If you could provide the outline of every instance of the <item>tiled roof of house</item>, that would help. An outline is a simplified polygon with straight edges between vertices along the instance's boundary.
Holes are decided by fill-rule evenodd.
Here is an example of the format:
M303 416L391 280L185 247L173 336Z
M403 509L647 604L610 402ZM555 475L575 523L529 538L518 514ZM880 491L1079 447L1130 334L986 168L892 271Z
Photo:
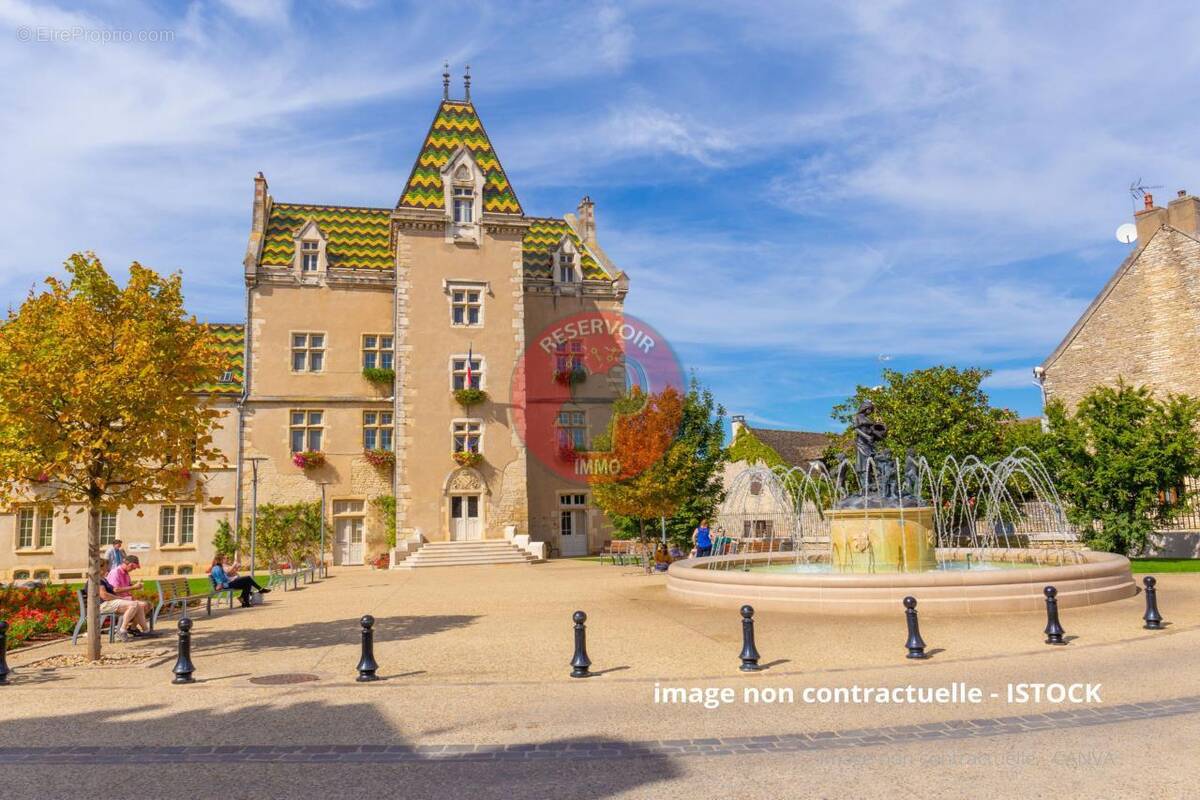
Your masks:
M541 278L552 278L553 256L564 234L570 237L579 255L579 261L582 275L586 279L604 280L610 277L573 229L565 220L550 218L530 218L531 224L523 240L523 264L526 277Z
M326 255L328 268L388 270L394 267L390 243L390 210L384 209L281 203L273 203L269 212L260 263L265 266L289 266L293 264L296 234L310 219L316 223L327 238Z
M401 208L441 209L445 207L444 193L440 170L460 147L467 147L484 175L483 208L484 212L522 214L523 210L511 186L473 105L468 102L444 100L440 106L398 204Z
M212 323L205 326L215 334L219 349L227 358L226 369L231 380L222 382L223 375L216 381L203 384L196 388L198 392L220 395L241 395L244 377L244 326L240 324Z
M820 460L832 440L828 433L756 428L749 428L758 440L775 450L783 460L794 466L807 467L810 462Z

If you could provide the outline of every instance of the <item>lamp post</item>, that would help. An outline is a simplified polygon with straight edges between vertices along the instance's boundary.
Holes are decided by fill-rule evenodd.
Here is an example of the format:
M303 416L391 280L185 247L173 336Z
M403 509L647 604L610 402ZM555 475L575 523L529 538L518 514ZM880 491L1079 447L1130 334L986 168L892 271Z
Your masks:
M250 543L251 552L250 557L250 575L252 579L255 575L256 555L256 530L257 506L258 462L269 460L265 457L252 457L245 460L250 461L252 468L252 509Z
M326 518L326 486L330 485L331 481L318 481L321 492L320 519L320 551L318 567L318 573L321 578L327 577L327 573L325 564Z

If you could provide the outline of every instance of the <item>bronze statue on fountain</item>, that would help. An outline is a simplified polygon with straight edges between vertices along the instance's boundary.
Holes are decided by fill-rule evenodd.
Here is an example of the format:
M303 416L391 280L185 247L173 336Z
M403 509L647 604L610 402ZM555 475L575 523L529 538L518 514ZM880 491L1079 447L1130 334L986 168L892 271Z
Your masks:
M919 505L920 478L915 458L910 449L906 455L903 475L890 449L882 446L887 437L887 426L874 420L875 407L870 400L865 400L854 415L855 443L855 458L854 471L857 478L858 491L838 501L837 508L852 509L911 507ZM844 463L838 470L839 483L844 476Z

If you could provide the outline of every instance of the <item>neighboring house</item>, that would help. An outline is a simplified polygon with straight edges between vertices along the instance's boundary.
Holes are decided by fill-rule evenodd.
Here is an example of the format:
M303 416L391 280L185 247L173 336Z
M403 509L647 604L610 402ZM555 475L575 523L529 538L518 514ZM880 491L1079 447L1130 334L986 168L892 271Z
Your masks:
M1121 379L1132 385L1147 385L1158 393L1182 393L1200 397L1200 371L1195 367L1200 354L1200 199L1181 190L1166 208L1155 206L1152 195L1145 196L1145 207L1135 214L1137 238L1135 247L1049 357L1034 372L1046 400L1059 399L1072 408L1097 385L1114 385ZM1173 530L1200 530L1200 513L1193 512L1175 521ZM1193 542L1183 549L1199 553L1200 543Z
M717 514L718 522L729 536L790 536L794 525L795 513L791 496L773 489L771 480L764 481L746 471L754 467L775 468L797 468L806 471L821 459L832 440L827 433L760 428L748 426L743 416L735 415L732 419L732 441L730 447L730 461L725 464L723 482L727 495Z
M451 100L446 89L395 206L369 208L275 201L261 172L255 179L250 234L243 265L248 323L213 326L230 352L231 368L224 382L200 389L215 396L227 415L216 437L230 468L204 477L206 500L199 504L151 504L104 519L104 541L117 535L149 568L144 574L202 572L212 555L211 542L217 519L249 519L254 470L259 504L319 500L324 490L334 563L357 564L386 551L387 525L374 498L394 495L398 536L429 541L502 539L508 530L529 534L562 555L595 553L609 534L606 517L592 506L586 483L570 481L529 453L515 421L526 400L518 386L518 356L558 319L587 311L621 312L629 281L598 244L594 203L585 196L574 213L552 218L527 216L470 99ZM0 577L75 577L85 563L85 521L29 506L0 516ZM573 400L556 432L581 450L607 426L614 392L588 389ZM488 393L487 401L465 408L456 403L452 390L464 387L470 383ZM294 462L297 452L320 451L324 464L305 468ZM459 467L454 453L478 452L481 463ZM382 450L395 464L377 466Z

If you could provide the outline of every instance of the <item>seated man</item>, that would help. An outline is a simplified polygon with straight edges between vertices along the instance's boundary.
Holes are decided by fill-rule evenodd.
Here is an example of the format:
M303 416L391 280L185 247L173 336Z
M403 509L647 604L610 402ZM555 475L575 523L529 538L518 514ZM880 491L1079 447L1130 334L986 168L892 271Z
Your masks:
M146 615L148 608L148 603L128 598L123 598L113 592L113 588L107 579L101 579L99 589L99 596L101 600L100 609L101 613L114 613L121 614L121 622L116 635L122 642L127 641L130 635L137 636L145 635L150 630Z
M140 617L144 623L146 613L150 612L150 604L145 601L135 600L132 596L133 589L142 588L142 581L132 582L129 574L140 567L139 558L135 555L127 555L121 563L109 572L106 579L112 593L116 598L137 604L140 610ZM144 625L143 630L148 630L148 625ZM124 624L121 632L125 632Z

